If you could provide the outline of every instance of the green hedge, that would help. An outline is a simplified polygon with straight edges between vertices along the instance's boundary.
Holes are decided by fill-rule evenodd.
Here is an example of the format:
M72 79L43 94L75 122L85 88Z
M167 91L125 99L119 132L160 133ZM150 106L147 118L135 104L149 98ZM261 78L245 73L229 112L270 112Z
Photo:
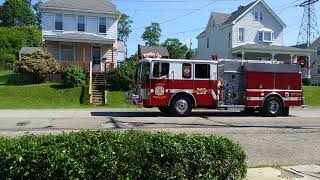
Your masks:
M223 137L207 136L199 136L177 135L166 133L152 133L136 131L116 132L90 132L83 132L57 135L41 136L26 136L14 139L8 138L0 138L0 179L113 179L198 179L244 179L246 172L246 157L244 152L239 145Z

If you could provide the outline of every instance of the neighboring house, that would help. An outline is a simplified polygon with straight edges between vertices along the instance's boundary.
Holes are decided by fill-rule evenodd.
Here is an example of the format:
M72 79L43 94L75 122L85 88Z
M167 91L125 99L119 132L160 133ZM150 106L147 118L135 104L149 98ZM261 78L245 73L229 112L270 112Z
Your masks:
M293 47L287 47L283 45L283 31L286 26L285 24L265 2L264 0L257 0L245 6L241 6L234 12L230 14L212 12L210 16L206 29L197 36L198 42L198 53L195 59L211 59L212 55L217 55L221 58L257 60L274 60L283 61L286 63L295 63L298 57L303 56L310 57L312 50L295 48Z
M89 65L91 61L93 72L102 72L116 66L117 48L117 25L120 17L120 13L112 3L108 0L49 0L41 5L40 8L42 11L42 31L43 45L44 49L51 53L60 63L61 71L71 64L76 64L84 67L88 72L90 67Z
M142 59L151 55L152 57L152 53L153 54L157 56L161 56L159 57L163 59L168 59L169 57L169 53L167 47L155 46L148 46L138 45L138 53L139 59Z
M20 51L19 52L19 59L20 61L23 57L23 56L31 54L38 51L42 51L42 48L40 47L22 47Z
M312 84L316 85L320 85L320 36L319 38L312 42L310 46L308 48L306 43L304 44L300 44L293 47L298 47L304 49L308 49L313 50L313 53L311 55L311 61L309 62L305 62L310 68L311 72L311 76ZM310 64L310 65L307 64L311 63Z
M127 49L125 43L122 41L118 41L117 44L117 65L120 66L125 63L126 55L127 53Z

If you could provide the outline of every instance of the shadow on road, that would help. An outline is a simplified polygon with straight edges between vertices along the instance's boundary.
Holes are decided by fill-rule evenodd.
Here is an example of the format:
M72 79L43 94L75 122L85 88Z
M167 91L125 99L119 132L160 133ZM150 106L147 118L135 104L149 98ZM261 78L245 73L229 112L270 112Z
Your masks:
M167 115L160 112L91 112L91 115L94 117L171 117ZM193 112L190 117L261 117L261 115L259 114L250 114L250 115L240 112L206 112L196 111L198 112Z

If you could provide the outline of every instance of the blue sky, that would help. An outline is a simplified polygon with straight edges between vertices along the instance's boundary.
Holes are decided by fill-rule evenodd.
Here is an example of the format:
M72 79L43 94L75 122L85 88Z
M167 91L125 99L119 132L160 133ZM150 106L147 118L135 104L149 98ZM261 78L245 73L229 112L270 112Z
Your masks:
M144 44L141 38L144 29L143 27L150 25L151 22L157 22L161 23L162 33L161 41L163 42L167 37L175 37L180 39L183 43L187 43L188 38L192 38L193 48L197 47L197 43L196 36L203 30L207 23L211 11L218 12L230 13L236 10L239 5L246 5L254 0L112 0L113 2L121 12L130 16L134 22L132 25L133 30L128 41L128 54L130 55L136 52L138 44ZM303 12L303 8L293 6L304 0L298 0L297 3L291 3L296 0L265 0L270 7L275 11L282 20L286 23L287 27L284 31L284 45L292 45L296 43ZM317 17L320 17L320 1L315 5ZM4 0L0 0L1 4Z

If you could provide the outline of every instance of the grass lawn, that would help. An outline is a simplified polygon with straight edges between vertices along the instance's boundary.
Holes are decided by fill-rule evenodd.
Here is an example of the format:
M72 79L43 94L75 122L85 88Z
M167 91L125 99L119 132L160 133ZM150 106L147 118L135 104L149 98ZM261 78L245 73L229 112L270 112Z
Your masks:
M12 76L12 73L8 71L2 71L0 74L0 109L37 109L60 108L93 108L97 106L91 105L84 105L80 104L80 100L81 88L76 88L66 89L60 87L62 86L58 83L45 83L41 84L21 85L10 85L6 84L7 80ZM129 108L134 106L127 105L125 101L125 97L124 92L109 92L108 97L109 97L109 101L108 105L98 107L113 108Z
M320 106L320 87L303 87L305 100L305 105L312 106Z

